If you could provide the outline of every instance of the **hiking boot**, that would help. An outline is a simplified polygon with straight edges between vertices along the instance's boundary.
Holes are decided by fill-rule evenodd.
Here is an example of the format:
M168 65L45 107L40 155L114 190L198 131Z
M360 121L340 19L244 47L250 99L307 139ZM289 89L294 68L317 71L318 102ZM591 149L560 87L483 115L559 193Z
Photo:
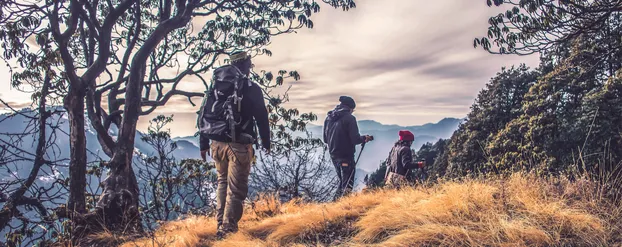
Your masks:
M229 235L237 232L238 230L238 228L234 226L224 227L226 226L220 225L219 225L217 229L217 231L216 236L217 240L221 240L225 238Z
M216 238L218 241L222 240L226 237L227 233L224 231L220 229L219 229L216 234Z
M218 224L217 228L216 237L217 240L221 240L225 238L226 233L224 229L222 224Z
M222 228L227 234L231 233L235 233L239 230L238 229L237 225L229 224L223 224L223 228Z

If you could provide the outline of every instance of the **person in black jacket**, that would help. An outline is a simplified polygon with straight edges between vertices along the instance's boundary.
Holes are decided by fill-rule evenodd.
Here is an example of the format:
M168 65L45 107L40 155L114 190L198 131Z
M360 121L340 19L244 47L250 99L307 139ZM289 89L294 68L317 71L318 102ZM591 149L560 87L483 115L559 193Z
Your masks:
M226 134L205 134L201 130L200 139L201 156L205 162L207 155L211 155L215 162L218 175L217 202L216 208L217 226L217 234L220 239L229 233L238 231L238 223L243 213L243 203L247 196L249 175L254 154L252 143L258 138L253 126L257 125L263 148L268 153L270 152L271 142L270 130L267 110L264 101L263 92L257 84L247 79L247 83L242 90L240 130L236 143ZM230 56L231 64L236 67L247 77L250 73L251 61L246 52L237 52Z
M323 139L324 143L328 144L329 152L333 163L336 169L339 182L336 197L337 198L350 192L353 188L355 172L355 146L370 141L374 137L367 135L363 136L359 134L359 130L356 119L352 114L356 105L353 99L347 96L342 96L339 98L340 104L333 110L328 112L327 116L324 123Z
M399 140L395 144L386 160L387 168L385 175L385 183L389 186L398 188L407 183L406 177L409 171L423 167L423 162L414 162L412 155L411 146L415 139L413 133L407 130L403 130L398 132Z
M262 89L254 82L250 81L250 86L244 87L243 91L242 108L241 114L242 132L244 134L250 135L253 139L257 139L257 133L255 131L254 127L256 124L262 142L262 146L266 152L270 152L271 140L269 122L267 110L264 100ZM246 52L240 51L241 52L234 53L230 56L231 64L237 68L248 77L252 66L252 63L250 58ZM200 144L201 156L205 161L207 153L209 156L210 140L222 142L232 142L231 138L225 135L214 135L208 136L201 133L200 138Z

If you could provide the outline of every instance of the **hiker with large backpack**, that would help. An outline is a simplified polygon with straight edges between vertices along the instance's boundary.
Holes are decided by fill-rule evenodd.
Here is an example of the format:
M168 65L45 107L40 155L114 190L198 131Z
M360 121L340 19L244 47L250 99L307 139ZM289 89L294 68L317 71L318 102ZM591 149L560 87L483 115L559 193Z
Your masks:
M371 141L373 137L369 135L360 135L358 125L356 119L352 114L356 106L355 102L351 97L345 96L339 98L340 104L333 110L328 112L324 123L323 140L328 146L330 155L333 163L336 169L339 182L335 198L338 198L351 192L353 188L356 165L354 157L355 153L355 146L361 144Z
M203 161L208 154L214 159L218 175L217 202L217 234L220 238L238 230L238 222L241 218L243 211L243 203L247 196L249 175L254 154L252 144L257 145L257 134L254 129L256 124L264 150L269 154L271 142L268 115L261 88L249 79L251 60L246 52L240 51L230 55L231 64L216 68L213 73L212 84L206 93L199 115L198 124L200 131L200 148Z
M394 145L386 161L387 167L385 175L385 184L390 187L399 188L407 184L407 174L412 170L418 168L423 168L424 162L414 162L412 155L411 146L415 139L413 133L407 130L398 131L399 140Z

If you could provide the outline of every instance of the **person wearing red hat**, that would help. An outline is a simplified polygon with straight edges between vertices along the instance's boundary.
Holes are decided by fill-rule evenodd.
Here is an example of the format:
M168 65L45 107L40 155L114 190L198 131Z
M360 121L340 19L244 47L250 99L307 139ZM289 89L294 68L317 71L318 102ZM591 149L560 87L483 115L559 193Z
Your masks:
M402 130L398 132L399 140L395 144L390 153L386 161L387 169L385 176L385 184L394 187L399 187L407 183L406 176L411 169L422 168L424 162L414 162L412 157L411 146L415 139L414 134L407 130Z

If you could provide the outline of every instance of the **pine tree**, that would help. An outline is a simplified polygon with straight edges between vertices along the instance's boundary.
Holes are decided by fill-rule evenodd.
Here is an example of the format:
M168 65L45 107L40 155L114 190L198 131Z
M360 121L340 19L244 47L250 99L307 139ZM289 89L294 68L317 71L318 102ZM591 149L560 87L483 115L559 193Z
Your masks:
M536 79L539 73L531 70L523 64L516 68L512 67L508 69L503 68L486 86L478 95L476 101L473 105L465 123L461 125L449 142L448 147L447 169L450 176L463 176L469 173L483 173L491 171L491 167L487 166L488 155L486 152L486 148L491 139L513 119L520 115L520 109L525 94Z

